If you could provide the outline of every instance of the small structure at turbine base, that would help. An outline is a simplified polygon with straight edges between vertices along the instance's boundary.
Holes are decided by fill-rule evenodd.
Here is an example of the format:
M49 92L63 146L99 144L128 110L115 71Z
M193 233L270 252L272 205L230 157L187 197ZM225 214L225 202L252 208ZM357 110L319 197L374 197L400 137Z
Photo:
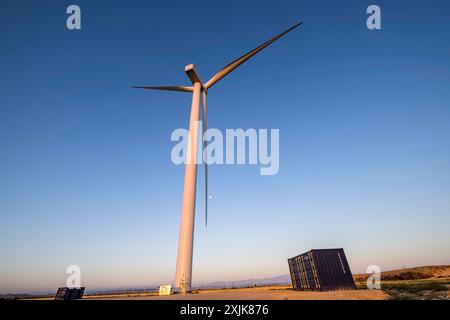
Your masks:
M316 291L355 290L355 285L354 280L343 249L314 249L287 260L288 261L292 283L294 290Z
M170 285L161 285L159 288L159 296L167 296L172 295L173 291L172 293L172 286Z

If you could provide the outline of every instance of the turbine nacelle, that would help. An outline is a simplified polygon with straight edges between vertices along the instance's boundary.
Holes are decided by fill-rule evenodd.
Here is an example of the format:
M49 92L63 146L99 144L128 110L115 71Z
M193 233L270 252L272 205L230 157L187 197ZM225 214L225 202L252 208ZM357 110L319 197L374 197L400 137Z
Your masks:
M188 76L192 83L193 84L197 83L197 82L201 84L202 90L206 90L205 89L204 85L198 73L195 68L195 66L194 64L190 64L185 66L185 72Z

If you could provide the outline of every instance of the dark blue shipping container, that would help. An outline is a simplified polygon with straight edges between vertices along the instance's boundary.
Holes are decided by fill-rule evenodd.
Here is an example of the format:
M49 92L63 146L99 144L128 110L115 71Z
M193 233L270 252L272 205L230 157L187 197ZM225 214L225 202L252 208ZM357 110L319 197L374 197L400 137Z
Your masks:
M299 290L328 291L343 290L354 290L355 286L352 274L343 249L314 249L299 255L288 260L292 283L294 289Z

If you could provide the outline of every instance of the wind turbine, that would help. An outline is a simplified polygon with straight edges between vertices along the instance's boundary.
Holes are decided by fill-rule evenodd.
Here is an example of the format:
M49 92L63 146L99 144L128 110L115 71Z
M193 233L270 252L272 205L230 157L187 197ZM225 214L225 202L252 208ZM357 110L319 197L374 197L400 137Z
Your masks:
M203 133L207 131L206 98L208 90L223 78L246 61L271 44L302 24L304 22L300 22L235 60L230 63L217 72L209 81L203 83L193 64L190 64L185 67L185 72L194 86L133 86L133 88L184 92L192 93L192 101L189 125L188 152L185 167L185 173L181 215L175 283L175 288L184 293L191 291L193 245L195 214L196 184L197 168L198 136L198 123L200 119L200 109L199 111L200 100L202 101ZM205 160L205 210L206 224L207 226L208 204L208 173L207 164Z

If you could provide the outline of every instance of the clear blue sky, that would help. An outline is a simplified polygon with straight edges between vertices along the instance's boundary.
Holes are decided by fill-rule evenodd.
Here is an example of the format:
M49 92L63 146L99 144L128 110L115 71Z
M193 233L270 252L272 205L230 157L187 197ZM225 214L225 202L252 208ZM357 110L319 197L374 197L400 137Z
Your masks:
M344 247L353 272L363 272L374 263L385 269L408 266L450 263L450 42L449 1L285 1L21 1L0 2L0 292L48 290L65 284L65 268L72 263L82 268L82 284L89 288L150 285L172 282L174 277L184 168L171 164L171 130L188 126L189 94L132 90L129 85L190 84L183 71L186 64L194 63L205 80L227 63L301 19L304 25L261 53L215 86L209 93L209 126L216 128L280 128L280 170L277 176L260 176L257 166L211 166L210 171L210 216L208 229L204 227L203 201L197 201L193 283L266 277L289 272L286 259L312 248ZM79 4L82 11L82 31L66 30L66 7L70 4ZM382 31L369 31L366 27L366 7L377 3L382 9ZM203 176L199 175L198 192L203 193Z

